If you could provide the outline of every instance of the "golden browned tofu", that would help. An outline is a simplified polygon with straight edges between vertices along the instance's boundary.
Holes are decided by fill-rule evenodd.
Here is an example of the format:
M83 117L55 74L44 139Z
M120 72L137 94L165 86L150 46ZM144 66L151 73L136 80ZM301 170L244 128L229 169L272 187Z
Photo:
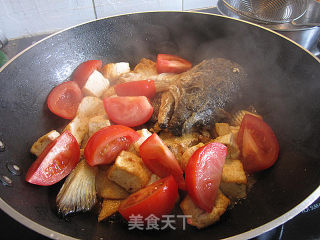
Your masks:
M90 118L88 124L88 133L89 137L93 135L93 134L99 130L104 127L110 126L111 125L110 122L105 114L103 115L101 115Z
M103 102L100 98L95 97L91 96L87 96L82 99L78 107L77 114L78 117L83 118L90 118L99 115L103 115L105 114L105 110Z
M196 150L205 145L202 143L200 143L187 149L183 154L181 158L181 162L180 165L183 171L185 171L189 160Z
M100 115L104 115L105 113L104 105L102 100L96 97L88 96L82 99L78 107L77 114L75 118L65 127L65 130L69 130L73 135L76 139L80 146L87 133L88 132L88 127L89 119L95 116Z
M230 125L227 123L215 123L215 130L219 137L220 136L226 135L230 133L231 133Z
M138 64L135 67L133 71L133 72L142 74L147 77L149 76L158 75L157 69L156 67L156 63L150 59L142 58Z
M98 196L99 196L106 199L124 199L128 197L129 193L124 189L120 186L114 182L108 179L108 169L106 170L99 169L98 173L96 176L96 188Z
M32 146L30 150L30 152L37 156L39 156L46 147L47 145L60 136L60 134L55 130L53 130L38 139Z
M112 96L116 96L116 93L114 87L112 87L114 86L110 87L103 93L103 97L101 98L111 97Z
M131 193L135 192L140 189L144 187L149 181L151 173L146 167L143 163L141 158L134 154L126 151L122 151L111 168L108 176L109 180L113 181Z
M240 151L236 142L233 134L231 133L229 133L229 134L221 136L218 137L213 140L213 142L218 142L223 144L227 146L228 147L227 158L234 159L235 159L239 158L240 152Z
M196 206L189 196L187 195L184 199L180 204L180 206L184 214L185 215L189 215L189 217L187 217L187 223L194 226L198 228L198 229L206 227L216 222L220 219L220 216L227 210L229 203L230 205L230 201L224 194L219 191L215 204L212 211L209 213L203 210Z
M200 134L197 132L186 133L179 137L175 136L169 132L161 132L159 136L165 143L175 156L179 163L180 164L182 160L182 156L185 151L190 147L194 145L199 143L199 138Z
M149 137L153 134L152 133L146 129L145 128L143 129L137 131L137 132L140 136L140 137L133 145L136 151L139 152L139 148L144 141Z
M129 63L125 62L120 62L118 63L109 63L104 66L101 70L102 73L104 77L108 79L109 81L114 83L114 82L118 80L118 79L122 74L130 72L130 68Z
M238 199L245 198L246 196L246 190L247 178L242 164L240 160L227 160L223 168L222 176L220 186L221 191L229 197L234 199Z
M88 131L88 118L76 116L65 128L64 130L69 130L71 133L76 139L80 146L84 138Z
M117 212L121 202L120 200L114 200L104 199L103 201L101 210L98 217L98 222L102 221L103 220Z
M235 140L236 138L237 140L238 133L240 129L240 126L230 126L231 133L233 134Z

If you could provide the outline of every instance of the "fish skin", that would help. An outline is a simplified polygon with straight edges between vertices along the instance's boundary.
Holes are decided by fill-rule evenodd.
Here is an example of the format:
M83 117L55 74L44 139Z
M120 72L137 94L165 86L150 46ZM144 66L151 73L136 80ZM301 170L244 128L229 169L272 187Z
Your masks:
M228 106L235 102L240 96L240 87L246 83L247 75L242 67L238 64L227 59L221 58L212 58L214 59L205 60L200 63L181 75L168 89L173 96L175 101L173 113L168 125L168 130L177 136L181 136L184 133L189 132L195 127L212 126L217 121L221 115L221 110L227 110Z

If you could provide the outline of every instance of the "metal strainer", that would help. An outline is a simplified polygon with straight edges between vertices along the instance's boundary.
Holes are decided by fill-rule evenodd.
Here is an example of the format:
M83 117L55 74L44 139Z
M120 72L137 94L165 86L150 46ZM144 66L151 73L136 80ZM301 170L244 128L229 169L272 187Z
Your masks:
M224 4L228 7L240 14L253 19L264 22L269 23L282 23L289 22L302 16L306 11L308 0L223 0Z

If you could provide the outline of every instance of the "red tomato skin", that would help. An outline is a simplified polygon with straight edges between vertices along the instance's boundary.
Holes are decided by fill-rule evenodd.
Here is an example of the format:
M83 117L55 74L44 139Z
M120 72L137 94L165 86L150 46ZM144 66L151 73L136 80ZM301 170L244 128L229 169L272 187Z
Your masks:
M161 179L154 183L130 195L127 199L123 200L119 207L119 212L128 222L132 214L136 216L140 214L144 219L153 214L160 219L164 215L169 214L172 210L178 198L178 185L175 180L172 176L168 176L168 177Z
M153 113L153 108L149 100L144 96L136 96L134 97L108 97L103 99L105 110L110 119L117 124L126 126L131 127L139 126L147 122L151 117Z
M222 172L226 157L227 153L227 147L220 143L210 143L198 149L191 157L188 162L185 173L185 176L187 191L190 197L196 205L207 212L211 212L214 206L215 202L218 192L222 174ZM202 179L205 178L206 182Z
M26 176L26 181L33 184L37 185L46 186L52 185L58 182L69 174L76 166L80 159L80 148L74 136L68 131L64 131L59 137L50 143L32 164L28 170Z
M144 163L152 172L161 177L165 177L171 175L175 178L181 190L186 190L185 182L183 176L183 172L179 164L174 155L156 133L154 133L143 142L139 148L140 155Z
M277 139L273 131L269 125L260 118L246 113L241 123L240 129L237 137L237 141L242 157L242 161L245 171L249 173L253 173L264 170L271 167L275 163L278 158L279 150L279 144ZM251 147L254 143L255 148ZM250 141L251 138L255 142ZM251 146L247 143L251 142ZM243 137L248 136L246 139ZM243 142L246 141L246 144Z
M181 73L186 71L192 68L192 63L180 57L175 55L165 54L158 54L157 57L157 64L156 62L157 71L159 74L162 73Z
M71 81L66 81L68 82L64 82L52 89L48 96L47 103L49 110L53 113L65 119L72 119L76 116L77 110L82 98L82 95L81 90L77 84Z
M119 125L112 125L101 129L92 135L89 139L84 150L84 154L87 162L90 166L93 166L112 163L120 152L123 150L127 150L131 144L139 139L140 135L134 130L128 127Z
M142 80L140 81L136 81L128 82L117 84L114 87L115 91L118 96L145 96L148 98L152 98L156 95L156 90L154 80Z
M88 61L81 63L74 71L72 75L72 81L75 81L79 86L81 88L84 86L89 77L95 69L96 70L100 70L102 67L102 61L100 60L88 60Z

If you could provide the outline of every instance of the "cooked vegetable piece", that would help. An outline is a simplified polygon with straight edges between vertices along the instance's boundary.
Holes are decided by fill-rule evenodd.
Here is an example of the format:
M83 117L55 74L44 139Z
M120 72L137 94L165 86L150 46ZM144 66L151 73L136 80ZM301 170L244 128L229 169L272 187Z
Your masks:
M91 167L86 163L85 159L82 159L75 168L70 174L67 178L60 190L56 198L58 212L63 214L64 216L68 214L83 211L88 211L95 205L97 201L96 197L95 180L97 171L96 167Z
M122 151L118 156L115 161L115 162L108 172L108 178L116 183L122 187L127 191L131 193L135 192L147 185L150 179L151 173L144 164L141 159L141 158L134 154L126 151Z
M88 60L88 61L81 63L74 71L72 77L72 81L76 82L79 86L81 88L85 85L90 75L96 70L100 70L102 66L102 61L100 60Z
M134 81L122 83L120 83L114 86L115 91L118 96L145 96L148 98L153 98L156 93L155 85L153 80L141 80L139 81Z
M156 133L153 133L139 148L140 155L145 165L154 173L161 177L165 177L171 175L173 176L179 185L179 189L185 190L185 182L183 176L183 172L178 162L173 154L166 145Z
M110 168L106 170L101 169L100 168L96 177L96 188L98 196L105 199L124 199L128 197L129 193L123 188L119 185L112 181L108 179L108 173Z
M210 143L200 148L193 154L188 163L185 173L186 184L188 193L191 198L195 203L199 207L207 212L211 212L214 206L215 201L217 196L222 174L223 166L225 162L227 153L227 147L220 143Z
M135 97L111 97L103 99L105 110L108 116L113 122L130 127L133 127L141 125L147 122L151 117L153 112L153 108L148 99L144 96L137 96Z
M92 166L104 164L109 164L113 162L122 150L127 150L132 143L139 139L139 134L131 128L125 126L117 125L110 125L112 126L105 127L101 129L91 136L87 143L84 151L85 157L89 165Z
M68 131L64 131L60 136L49 144L39 156L32 164L28 170L26 176L26 181L33 184L45 186L51 185L59 181L69 174L79 161L80 157L80 150L79 145L73 135Z
M168 177L161 179L150 185L132 194L126 199L121 202L119 209L120 214L128 221L131 214L136 215L140 214L144 219L152 214L159 218L163 215L169 214L173 208L178 197L178 186L175 180L172 176L168 176Z
M179 73L184 72L192 68L192 63L178 56L167 54L158 54L157 57L157 71L159 74L162 73Z
M116 200L104 199L103 201L101 210L98 217L98 222L99 222L107 218L117 212L121 202L120 200Z
M39 156L49 143L50 143L58 137L61 135L55 130L53 130L38 139L32 146L30 150L30 152L37 156Z
M101 97L106 90L108 89L110 84L108 79L105 78L99 71L95 70L94 70L89 77L84 86L82 89L82 92L86 95L98 97Z
M125 62L120 62L118 63L109 63L104 66L101 71L105 78L109 79L110 82L114 83L122 74L130 72L130 68L129 63Z
M63 118L68 119L73 119L75 116L77 112L78 106L82 98L82 95L81 90L77 84L75 82L71 81L67 81L62 83L54 88L52 90L49 94L47 102L49 108L51 112Z
M213 207L212 211L208 212L205 211L196 206L188 194L180 204L180 206L184 214L184 215L189 216L187 219L187 223L196 227L199 229L206 227L218 221L219 220L221 215L226 211L229 204L230 204L230 200L219 191Z
M260 118L247 113L243 118L238 135L237 141L242 155L242 161L245 171L249 173L253 173L259 171L264 170L272 166L276 161L278 157L279 149L279 145L276 137L271 127Z

